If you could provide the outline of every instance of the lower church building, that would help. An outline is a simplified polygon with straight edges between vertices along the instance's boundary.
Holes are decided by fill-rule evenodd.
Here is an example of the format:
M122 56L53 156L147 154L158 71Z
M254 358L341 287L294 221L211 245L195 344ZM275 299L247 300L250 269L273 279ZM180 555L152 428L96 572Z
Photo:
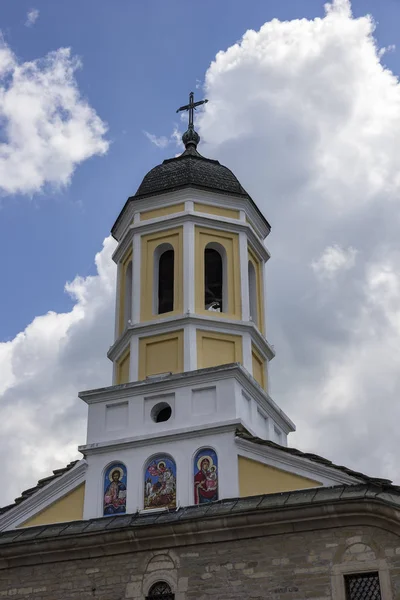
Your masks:
M268 221L231 171L215 160L205 158L196 150L200 139L193 124L194 94L189 95L189 126L183 137L185 152L153 168L144 178L135 195L127 200L111 231L118 244L113 257L117 265L115 337L107 355L113 364L112 386L81 392L78 397L88 405L87 442L78 448L83 457L58 470L0 510L0 598L19 600L211 600L398 600L400 596L400 489L389 481L368 476L291 447L287 439L296 426L269 395L269 363L275 353L267 338L265 265L270 256L264 242L271 229Z

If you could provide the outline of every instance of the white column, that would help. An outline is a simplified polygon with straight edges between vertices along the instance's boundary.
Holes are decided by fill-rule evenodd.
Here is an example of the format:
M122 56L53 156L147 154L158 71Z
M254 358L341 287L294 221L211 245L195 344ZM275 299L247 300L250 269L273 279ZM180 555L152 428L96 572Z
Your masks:
M263 294L263 307L262 307L264 319L264 337L266 337L267 333L267 295L266 274L266 267L265 262L262 266L261 270L261 274Z
M194 208L194 202L192 200L189 200L185 201L185 211L188 212L193 212Z
M251 337L249 333L245 333L244 335L243 333L243 365L252 376L253 374L252 358Z
M194 224L190 222L185 222L183 226L183 279L184 313L195 313L195 269Z
M141 235L137 232L133 237L133 250L132 273L132 302L131 319L133 324L140 322L140 310L141 288Z
M197 368L197 348L196 327L190 324L185 326L184 331L184 372L198 369Z
M130 359L129 376L129 380L133 382L138 380L139 376L139 339L137 335L133 335L130 341Z
M242 314L242 321L249 321L250 317L249 287L248 276L248 243L247 236L245 232L241 232L239 235L239 246L240 262L241 284L241 292Z
M115 342L119 336L119 327L120 305L120 292L121 282L122 268L122 264L119 262L117 265L116 291L115 304L115 321L114 338Z

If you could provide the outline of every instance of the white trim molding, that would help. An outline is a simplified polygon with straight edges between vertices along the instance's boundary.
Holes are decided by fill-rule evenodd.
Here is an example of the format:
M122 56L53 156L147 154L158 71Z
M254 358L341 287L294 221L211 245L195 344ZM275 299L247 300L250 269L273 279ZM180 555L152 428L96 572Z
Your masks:
M341 484L345 484L349 485L359 483L363 481L348 475L340 470L314 462L304 457L296 456L278 448L274 448L239 438L236 438L236 443L239 455L262 463L278 469L292 473L309 479L318 480L325 487Z
M14 529L25 522L36 514L40 512L50 505L72 491L80 485L85 482L86 477L87 463L85 459L80 459L75 466L49 483L5 513L0 518L0 531Z

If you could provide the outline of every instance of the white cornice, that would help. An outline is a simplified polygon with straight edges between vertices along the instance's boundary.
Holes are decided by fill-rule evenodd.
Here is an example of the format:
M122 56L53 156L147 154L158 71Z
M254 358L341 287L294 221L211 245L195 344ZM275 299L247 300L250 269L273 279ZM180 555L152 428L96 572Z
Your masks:
M245 211L253 223L256 235L263 239L268 235L270 230L256 208L252 201L244 197L234 196L194 188L187 188L139 199L135 199L130 202L122 209L125 213L119 223L115 230L116 237L120 242L124 236L129 225L133 219L136 213L146 210L151 210L159 207L186 201L201 202L210 203L228 208L234 208Z
M131 325L127 327L121 335L109 349L106 356L113 361L117 360L125 350L132 336L138 334L153 335L159 333L164 333L185 327L187 325L196 325L197 327L210 328L215 331L239 334L242 333L250 333L252 339L255 343L262 354L270 361L275 357L275 351L258 329L253 322L222 318L219 313L214 313L218 318L214 316L191 314L184 314L176 316L157 319Z
M316 479L325 486L340 484L355 484L363 481L332 467L314 462L304 457L294 455L279 449L242 439L237 437L235 439L240 455L288 472L312 479Z
M81 459L75 466L49 483L29 497L5 513L0 518L0 531L4 530L13 529L17 527L54 502L67 494L80 485L85 482L87 464L86 460Z
M205 385L234 377L248 395L252 397L264 412L275 421L285 434L295 431L295 425L266 392L258 384L242 365L238 363L226 365L177 374L162 378L135 382L80 392L79 397L88 404L92 404L100 402L105 402L138 396L145 394L160 394L169 392L173 389L201 384Z
M151 441L151 444L164 444L167 442L185 439L189 439L223 433L233 432L239 427L243 426L241 419L224 420L219 423L205 424L187 429L177 429L172 431L160 432L154 437L154 433L126 438L84 445L78 447L79 451L85 455L101 453L118 450L123 450L129 448L147 446Z
M244 221L202 213L195 211L183 211L185 212L175 213L155 219L151 219L133 224L132 222L127 229L126 233L113 254L112 258L117 264L124 255L132 240L134 233L140 232L141 234L162 231L182 224L186 222L192 222L196 224L222 231L245 232L252 246L256 249L258 254L265 262L269 260L270 254L260 238L256 234L250 224Z

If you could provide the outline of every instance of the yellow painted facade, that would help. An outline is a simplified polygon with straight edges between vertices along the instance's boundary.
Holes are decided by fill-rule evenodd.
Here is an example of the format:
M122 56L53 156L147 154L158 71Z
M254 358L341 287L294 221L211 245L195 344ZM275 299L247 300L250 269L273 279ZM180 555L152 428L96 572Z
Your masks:
M118 327L119 335L121 335L125 327L125 303L127 295L126 287L127 285L127 273L129 266L132 261L132 248L130 248L122 259L121 264L120 282L119 291L119 314Z
M256 287L257 309L257 325L260 331L263 333L265 332L264 319L264 295L263 286L262 265L261 261L257 257L250 247L248 247L248 259L252 264L254 268L256 277Z
M251 459L239 455L238 460L239 482L239 496L243 497L261 494L265 494L297 490L322 486L320 482L272 467Z
M185 209L185 203L179 203L177 204L171 205L151 210L140 212L140 220L142 221L157 218L176 213L183 212Z
M197 313L204 314L218 318L225 317L235 319L241 319L241 293L239 247L238 233L210 229L199 227L195 227L195 293L196 299L195 304ZM204 301L204 259L205 249L210 244L217 244L223 247L225 252L224 267L226 270L226 280L227 284L224 293L223 304L228 305L228 310L223 312L211 312L205 310Z
M239 210L233 209L195 202L194 205L194 210L199 212L206 213L218 216L235 219L239 219L240 215Z
M237 362L243 363L242 339L240 335L223 334L210 331L197 330L197 364L199 369Z
M155 266L155 252L158 246L165 244L170 245L174 251L174 310L162 315L164 317L182 314L183 308L183 228L172 229L142 236L141 245L142 256L141 265L141 321L146 321L161 317L154 310L156 293L154 272Z
M64 522L79 520L82 520L83 516L84 497L85 489L85 484L83 483L73 490L64 496L48 506L43 510L26 521L18 527L29 527Z
M122 356L119 360L117 364L117 379L116 384L123 384L129 382L130 368L130 350L128 349Z
M183 329L170 333L147 337L139 339L139 380L144 380L147 376L165 373L176 373L183 372L184 361L183 358Z
M266 389L265 360L253 344L252 347L252 366L253 374L252 372L254 378L259 384L262 388Z

